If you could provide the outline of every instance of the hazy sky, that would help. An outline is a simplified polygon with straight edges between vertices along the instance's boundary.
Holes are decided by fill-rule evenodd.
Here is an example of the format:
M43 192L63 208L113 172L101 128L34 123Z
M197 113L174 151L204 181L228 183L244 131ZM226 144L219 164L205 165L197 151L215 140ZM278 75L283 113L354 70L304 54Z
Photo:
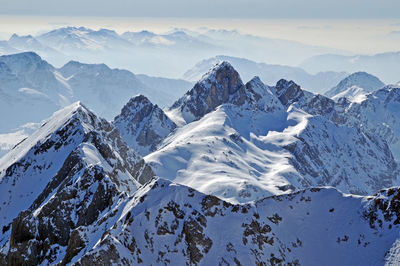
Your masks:
M61 26L86 26L94 29L103 28L114 28L117 32L147 30L162 32L168 31L176 27L181 27L195 30L202 27L218 29L237 29L242 32L266 37L293 40L308 44L329 47L349 52L370 54L388 51L398 51L400 46L400 0L200 0L109 0L105 1L93 0L71 0L67 1L53 0L0 0L0 40L8 39L12 33L35 35Z
M40 15L63 16L112 16L173 17L222 18L261 18L265 19L276 18L370 18L400 18L400 0L394 0L139 0L70 0L66 1L48 0L0 0L0 14L7 15Z

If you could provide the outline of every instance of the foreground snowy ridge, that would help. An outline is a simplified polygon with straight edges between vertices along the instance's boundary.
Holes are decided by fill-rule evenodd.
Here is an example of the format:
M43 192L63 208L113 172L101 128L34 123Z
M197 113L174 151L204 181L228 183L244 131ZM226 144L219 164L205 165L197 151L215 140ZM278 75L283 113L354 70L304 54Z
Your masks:
M47 264L100 265L149 264L171 264L208 265L218 263L244 265L277 265L281 264L294 265L379 265L398 261L397 247L400 215L399 208L400 187L384 190L372 197L362 197L343 194L332 188L313 188L286 195L269 197L250 204L241 205L231 204L212 196L200 193L191 188L160 179L154 179L131 195L112 197L112 204L98 213L98 219L78 219L79 226L65 240L58 234L66 231L58 227L56 214L62 214L66 221L76 222L76 208L68 208L66 213L57 212L53 213L55 206L50 202L41 209L34 212L24 212L13 222L13 226L19 229L12 232L10 248L7 259L11 264ZM91 178L66 184L65 192L79 184L88 185L86 192L97 186L96 182L87 183ZM50 228L43 228L44 222L49 220L56 223ZM63 207L74 206L74 201L69 200L63 203ZM58 201L60 190L52 201ZM100 177L97 182L110 182Z

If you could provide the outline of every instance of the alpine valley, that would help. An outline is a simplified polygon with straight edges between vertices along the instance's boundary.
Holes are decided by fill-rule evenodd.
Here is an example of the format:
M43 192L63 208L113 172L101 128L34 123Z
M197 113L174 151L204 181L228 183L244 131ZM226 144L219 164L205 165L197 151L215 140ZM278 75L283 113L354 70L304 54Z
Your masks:
M378 78L361 71L346 77L324 95L312 93L290 80L280 79L272 86L267 85L257 76L244 83L239 74L229 62L223 61L214 65L193 85L180 79L165 81L99 65L88 65L73 61L60 68L55 68L33 53L22 53L20 57L0 56L0 93L14 92L7 97L19 97L28 100L20 107L29 110L31 102L48 106L41 115L50 116L53 111L58 110L0 159L0 265L339 265L398 265L400 258L400 85L384 85ZM189 84L191 88L172 103L155 102L158 91L154 89L158 82L180 90ZM128 97L124 106L115 111L114 97ZM108 83L118 95L106 94ZM58 41L50 35L42 35L43 39ZM194 77L203 64L192 70ZM18 71L32 74L20 76Z

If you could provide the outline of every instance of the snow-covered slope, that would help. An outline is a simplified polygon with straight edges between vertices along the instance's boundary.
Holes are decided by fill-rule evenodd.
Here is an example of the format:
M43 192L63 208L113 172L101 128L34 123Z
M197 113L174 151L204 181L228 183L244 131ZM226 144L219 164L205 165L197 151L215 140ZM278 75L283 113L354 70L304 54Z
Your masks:
M0 243L3 244L10 232L10 224L21 211L30 208L36 209L49 199L68 177L76 176L76 179L85 175L84 168L96 174L97 167L102 168L112 177L118 179L119 185L131 189L129 183L145 182L152 177L152 171L144 162L141 156L129 149L119 135L117 130L109 123L103 119L99 118L78 102L57 112L32 135L20 143L0 159L0 200L1 204L0 211L0 228L4 229Z
M314 186L329 185L334 186L345 192L364 194L372 193L382 188L397 184L399 173L398 166L386 142L353 126L339 125L333 121L339 117L335 110L335 102L325 97L304 91L292 81L280 80L275 87L267 88L257 77L244 86L238 74L229 63L224 62L214 67L186 94L165 112L180 127L161 143L158 150L146 156L145 160L152 166L157 175L195 188L204 193L211 194L233 202L247 202L267 195L285 193L296 189Z
M350 75L341 81L334 87L325 93L325 95L335 100L337 100L342 97L346 97L353 102L361 102L366 98L366 94L370 93L379 89L386 85L376 77L372 75L365 72L357 72Z
M158 144L176 128L176 124L166 116L162 109L160 109L157 105L153 105L145 96L140 95L131 99L122 109L121 114L116 116L113 123L120 133L122 137L132 149L139 152L143 156L144 156L156 150Z
M108 264L184 264L210 265L215 263L244 265L248 264L337 265L383 265L393 254L389 252L398 240L399 227L398 222L400 214L396 208L398 204L399 188L394 188L383 191L372 197L359 197L342 194L334 189L324 188L315 188L283 196L270 197L247 205L233 205L212 196L202 194L188 187L161 180L154 180L136 192L132 197L122 199L113 205L109 211L102 211L101 218L89 226L82 226L74 230L70 239L64 246L55 244L47 248L49 261L36 254L34 247L47 242L34 234L37 227L34 223L40 223L44 219L39 215L27 214L14 222L33 234L28 238L22 238L29 235L16 235L12 247L19 251L8 255L16 261L29 263L70 262L77 265Z
M2 257L2 263L33 264L43 265L57 263L78 265L109 264L185 264L208 265L218 263L224 264L311 265L382 265L386 262L396 262L396 246L399 240L399 188L389 188L373 196L365 197L343 194L332 188L313 188L286 195L269 197L250 204L235 205L212 196L203 194L191 188L160 179L153 180L134 192L126 192L103 172L96 176L88 174L81 177L70 176L54 195L39 208L22 212L14 221L12 235L8 257ZM99 196L102 187L108 192L103 198ZM78 198L85 198L89 204L81 204ZM85 172L100 168L86 166ZM99 207L92 207L95 198ZM92 216L90 211L97 210ZM81 190L81 185L87 189Z
M227 61L240 73L242 78L246 81L255 76L259 76L264 83L269 84L276 84L277 81L283 78L294 81L310 91L321 93L332 87L348 75L346 72L320 72L314 75L308 73L301 68L282 65L277 65L262 63L257 63L247 59L221 55L201 61L192 68L185 72L183 76L186 80L198 81L213 65L223 61Z
M387 141L389 147L395 158L399 163L400 159L400 86L393 85L389 85L381 89L368 95L365 100L360 103L355 103L347 105L344 111L343 120L345 124L355 127L361 125L361 130L369 134L377 136Z
M360 87L354 85L350 87L349 87L343 91L331 97L332 99L336 101L341 98L345 97L346 98L350 101L359 103L365 100L366 99L366 95L370 92L368 92L364 89Z

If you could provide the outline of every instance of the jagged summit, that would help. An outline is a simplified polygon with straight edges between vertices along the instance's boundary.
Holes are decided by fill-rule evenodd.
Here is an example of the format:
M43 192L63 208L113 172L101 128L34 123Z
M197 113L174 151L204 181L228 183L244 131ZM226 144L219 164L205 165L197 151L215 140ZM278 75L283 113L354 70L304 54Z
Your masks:
M232 73L237 76L239 76L239 74L234 68L228 61L219 61L221 62L215 64L212 68L209 69L207 73L206 72L198 82L201 82L205 80L211 80L219 78L219 79L223 77L224 75L228 75L231 73Z
M219 106L223 104L233 104L238 106L242 106L246 104L254 104L264 97L261 96L268 94L273 95L262 82L259 77L255 77L246 84L243 83L238 72L234 69L230 63L224 61L217 64L212 68L196 83L194 87L181 98L168 110L167 114L178 124L185 124L199 119L208 113L214 110Z
M191 90L186 93L183 97L173 104L171 110L175 110L181 113L183 120L187 123L198 119L213 110L220 105L229 101L234 93L243 88L243 83L238 73L228 62L224 61L217 64L206 73L195 85Z
M119 130L121 135L131 148L140 152L142 156L146 155L155 150L158 144L171 132L176 128L176 124L170 120L158 106L151 103L149 99L143 95L139 95L130 99L128 103L123 107L120 114L115 118L113 123Z
M43 36L41 37L48 36L49 36L57 34L74 33L81 31L82 32L87 32L94 31L90 29L82 26L78 27L68 26L67 27L63 27L56 29L53 30L46 33L40 36Z
M298 85L293 81L288 81L284 79L280 79L277 83L275 87L276 93L279 98L284 105L289 105L297 100L304 95L304 93L300 86Z
M35 38L31 35L26 35L22 36L15 33L9 38L9 41L24 39L27 40L31 40Z

